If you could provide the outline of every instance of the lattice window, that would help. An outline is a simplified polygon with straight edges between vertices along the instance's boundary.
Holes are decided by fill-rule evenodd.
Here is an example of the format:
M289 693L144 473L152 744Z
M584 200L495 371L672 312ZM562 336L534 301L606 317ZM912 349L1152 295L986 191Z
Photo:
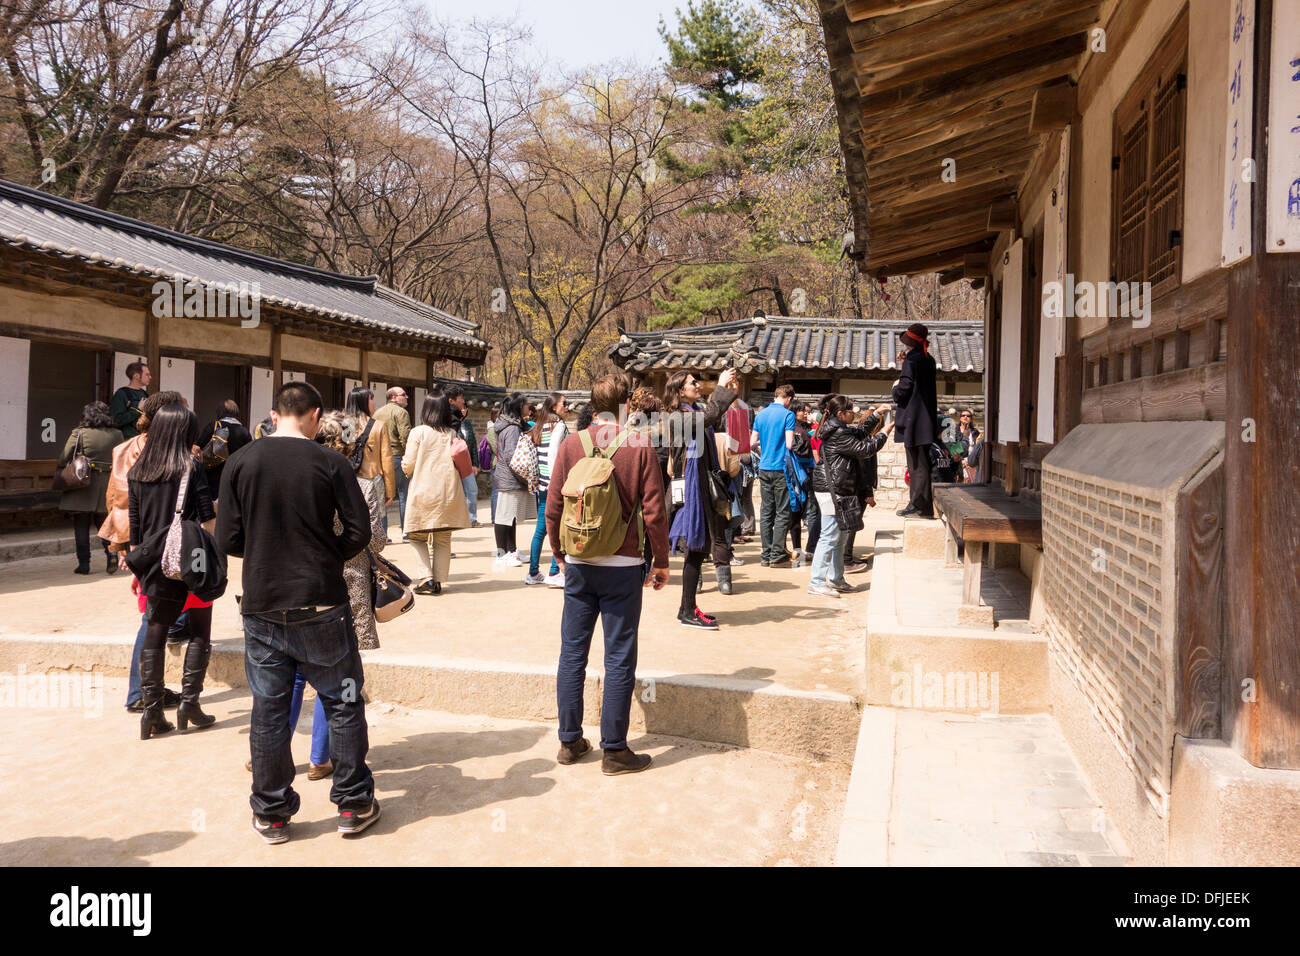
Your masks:
M1114 146L1112 196L1112 279L1118 283L1150 282L1153 297L1177 289L1181 282L1186 109L1187 22L1185 14L1171 31L1115 111L1113 136Z

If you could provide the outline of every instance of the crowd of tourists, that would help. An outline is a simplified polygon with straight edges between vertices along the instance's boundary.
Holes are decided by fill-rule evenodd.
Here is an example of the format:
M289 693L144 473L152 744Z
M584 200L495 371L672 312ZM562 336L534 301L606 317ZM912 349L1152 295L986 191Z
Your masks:
M602 770L611 775L644 770L651 757L630 751L627 739L643 590L668 586L670 555L682 554L678 623L694 630L717 630L720 620L697 603L705 561L712 561L719 596L735 594L736 545L758 534L763 568L809 568L808 593L833 600L855 589L845 576L867 569L853 542L875 500L876 457L891 434L907 448L910 499L900 514L932 517L932 445L947 447L962 476L978 454L979 435L967 413L955 421L938 413L927 329L911 326L892 402L862 409L842 393L799 404L793 386L779 385L773 402L754 415L738 395L738 373L728 368L711 386L686 370L669 377L661 393L636 388L619 372L593 382L590 402L571 410L560 392L535 403L518 391L492 409L486 435L477 439L460 386L434 387L415 411L402 387L390 388L378 410L370 388L353 388L341 409L327 410L313 385L290 381L276 391L270 415L250 434L230 400L201 422L178 392L148 393L149 369L135 362L111 406L89 404L59 463L68 482L63 507L73 513L79 573L89 573L89 533L98 512L109 573L128 569L140 614L126 707L139 714L141 739L215 723L199 704L211 651L212 604L225 594L227 557L242 558L242 583L237 597L253 706L250 737L253 827L269 843L283 842L298 804L290 743L308 683L316 692L308 779L331 778L341 834L356 836L380 818L368 754L361 651L379 648L379 625L448 588L454 532L478 526L479 480L490 480L495 572L528 566L522 582L563 591L557 681L561 765L576 762L592 749L582 734L584 676L597 618L604 630ZM187 640L179 694L164 687L165 645ZM393 538L413 549L422 574L414 581L382 555ZM520 550L518 525L531 517L536 523L528 551ZM400 532L387 528L391 503L397 502ZM175 728L164 713L176 707Z

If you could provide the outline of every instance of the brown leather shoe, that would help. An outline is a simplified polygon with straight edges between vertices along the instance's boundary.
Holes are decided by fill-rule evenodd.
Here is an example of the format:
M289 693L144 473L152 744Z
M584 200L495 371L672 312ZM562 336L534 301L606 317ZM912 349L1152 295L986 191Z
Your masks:
M324 765L316 765L309 762L309 767L307 775L309 780L319 780L331 776L334 772L334 764L328 759Z
M651 756L647 754L636 755L629 748L618 750L607 750L603 751L602 772L607 775L616 775L630 773L635 773L645 770L652 762Z
M792 561L788 555L770 563L769 567L776 569L787 569L792 567Z
M561 742L557 758L557 762L562 765L570 765L575 763L592 750L588 739L582 738L576 741L568 742Z

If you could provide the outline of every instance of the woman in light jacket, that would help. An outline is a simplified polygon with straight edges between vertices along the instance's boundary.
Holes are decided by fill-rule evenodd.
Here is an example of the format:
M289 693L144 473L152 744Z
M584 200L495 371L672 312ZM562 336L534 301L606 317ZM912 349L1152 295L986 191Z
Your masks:
M535 502L526 482L512 470L510 463L532 410L529 402L522 393L514 392L505 402L501 413L491 427L496 436L496 459L493 471L493 488L497 498L493 517L497 560L501 566L516 567L522 564L517 551L517 522L532 512Z
M369 388L358 387L351 390L347 399L344 412L356 420L357 431L355 437L357 442L349 456L360 480L373 480L383 475L384 525L387 530L387 508L397 493L393 458L387 430L383 423L373 421L374 401L373 393Z
M468 528L470 519L459 472L453 458L453 443L463 444L456 429L450 403L440 390L425 397L418 425L410 431L402 461L402 469L409 479L406 517L409 540L431 576L413 589L416 594L439 595L449 574L452 530Z
M80 423L69 436L57 464L62 469L78 451L87 457L91 466L90 483L84 487L62 492L59 504L60 510L71 514L73 519L77 563L74 574L90 575L90 532L97 515L101 521L106 512L106 496L113 460L113 448L123 441L122 432L115 426L107 405L99 400L85 405ZM106 573L113 574L119 569L116 557L110 553L105 539L102 543L107 562Z

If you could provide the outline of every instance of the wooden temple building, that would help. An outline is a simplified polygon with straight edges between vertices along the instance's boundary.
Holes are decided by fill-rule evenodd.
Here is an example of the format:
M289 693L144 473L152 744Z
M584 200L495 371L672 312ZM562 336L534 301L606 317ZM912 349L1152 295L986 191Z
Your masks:
M943 279L969 278L987 288L985 319L989 508L1009 514L1004 538L1031 584L1038 631L1047 641L1051 709L1137 860L1146 863L1275 863L1300 861L1300 504L1295 492L1300 468L1300 81L1300 2L1274 0L819 0L854 215L854 257L874 277L939 271ZM1015 537L1028 515L1041 516L1041 535Z
M55 519L58 496L49 490L55 461L87 402L105 400L128 381L123 371L130 362L146 360L154 376L149 390L180 390L200 418L212 416L219 402L234 398L249 426L267 415L274 390L285 380L307 380L319 389L328 405L340 406L350 388L364 381L377 391L377 405L390 385L405 385L419 406L435 371L450 362L470 368L482 365L489 346L475 335L476 324L415 301L367 277L346 276L275 259L157 227L0 180L0 528ZM256 294L256 309L211 308L219 293L239 294L240 289ZM157 302L175 289L180 293L161 310Z

